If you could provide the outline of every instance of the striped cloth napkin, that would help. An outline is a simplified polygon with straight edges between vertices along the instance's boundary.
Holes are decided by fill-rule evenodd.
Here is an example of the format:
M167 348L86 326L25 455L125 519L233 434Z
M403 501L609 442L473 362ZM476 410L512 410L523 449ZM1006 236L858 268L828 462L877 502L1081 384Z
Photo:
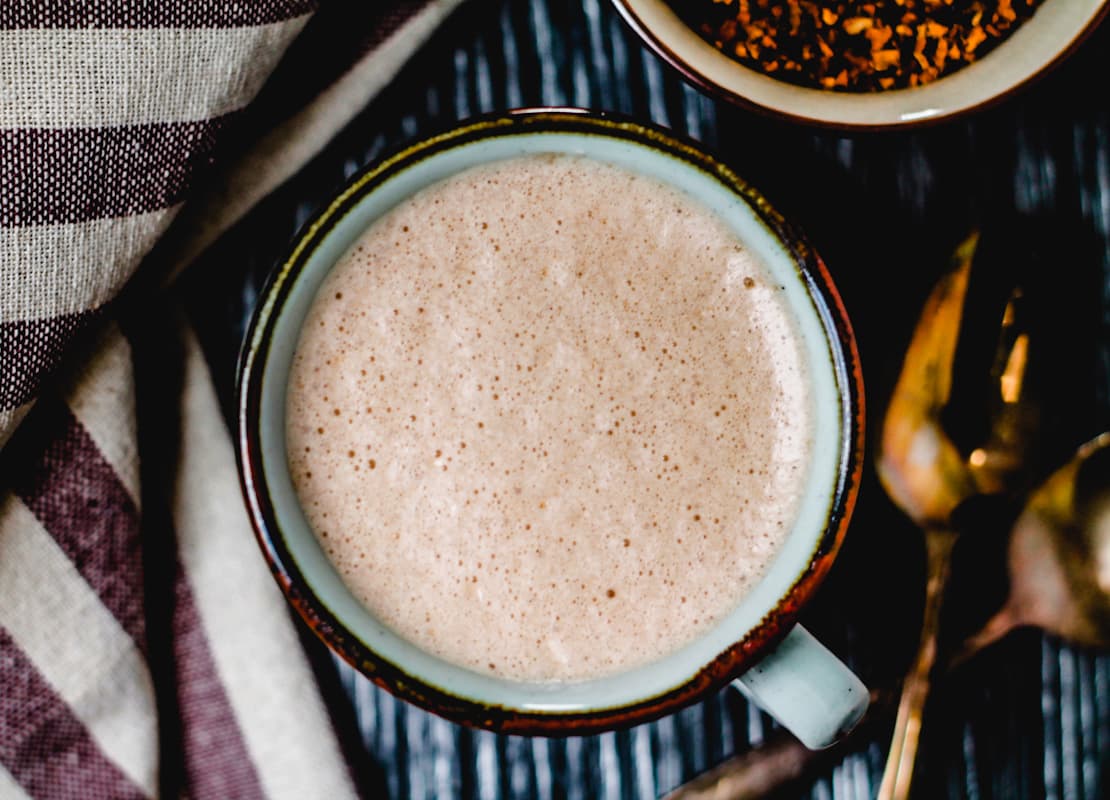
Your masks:
M312 0L11 0L0 5L0 492L0 798L111 800L158 797L337 799L359 796L359 788L286 604L258 553L240 498L233 451L203 356L189 330L165 346L167 358L181 358L176 430L144 430L135 408L145 375L134 367L134 352L162 348L138 326L118 323L128 308L172 295L171 280L255 204L300 168L381 89L459 0L390 0L316 5Z

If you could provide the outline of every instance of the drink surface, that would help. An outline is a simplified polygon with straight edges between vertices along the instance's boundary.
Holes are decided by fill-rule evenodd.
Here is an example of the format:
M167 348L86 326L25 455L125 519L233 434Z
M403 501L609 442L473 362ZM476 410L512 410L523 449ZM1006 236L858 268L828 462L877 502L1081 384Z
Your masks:
M719 622L759 580L790 530L807 480L814 412L803 343L781 287L724 222L692 198L657 181L595 160L569 155L532 155L474 168L423 190L374 223L326 277L306 320L293 361L287 397L288 464L305 517L347 586L377 618L407 640L451 662L504 678L531 681L576 681L617 673L672 653Z

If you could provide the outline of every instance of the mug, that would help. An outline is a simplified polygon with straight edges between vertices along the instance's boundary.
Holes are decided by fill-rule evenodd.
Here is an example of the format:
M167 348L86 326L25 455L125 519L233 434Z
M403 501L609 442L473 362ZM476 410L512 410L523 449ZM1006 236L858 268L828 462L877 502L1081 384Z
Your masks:
M331 649L376 683L400 697L451 720L506 733L555 735L591 733L648 721L688 705L731 681L812 749L827 746L859 720L869 703L866 687L795 620L828 571L845 534L859 486L863 454L863 389L857 349L845 309L819 256L795 230L725 164L666 130L623 118L575 109L520 110L467 122L413 144L358 173L299 233L287 258L271 274L245 337L238 373L238 453L242 488L261 549L286 597L311 628ZM303 321L327 272L374 220L419 190L470 167L537 152L572 154L597 159L665 182L697 198L724 219L765 264L787 295L808 355L815 401L813 464L794 525L760 581L722 621L678 651L616 675L563 683L525 683L471 671L426 653L379 622L348 590L316 540L299 505L286 458L285 399L290 366Z

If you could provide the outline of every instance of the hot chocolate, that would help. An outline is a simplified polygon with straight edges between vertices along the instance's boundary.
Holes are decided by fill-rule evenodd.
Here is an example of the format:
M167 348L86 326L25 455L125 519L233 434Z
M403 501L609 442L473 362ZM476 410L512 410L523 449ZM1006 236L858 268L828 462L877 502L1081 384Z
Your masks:
M287 455L293 482L308 522L345 583L376 617L409 641L449 661L515 681L574 681L620 672L676 651L722 619L763 575L792 526L807 479L814 432L809 369L794 316L779 284L723 220L692 198L654 179L586 157L535 154L471 169L424 189L375 222L330 271L308 315L292 363L287 399Z

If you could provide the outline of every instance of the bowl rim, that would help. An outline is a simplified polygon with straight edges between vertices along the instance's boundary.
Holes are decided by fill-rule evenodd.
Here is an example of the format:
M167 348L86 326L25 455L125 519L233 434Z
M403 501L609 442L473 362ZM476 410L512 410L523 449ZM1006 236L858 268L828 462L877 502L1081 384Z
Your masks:
M638 0L611 0L619 14L644 45L679 74L687 82L708 96L771 118L823 129L844 131L873 132L927 128L994 107L1031 86L1053 71L1089 38L1110 13L1110 0L1100 0L1100 4L1080 30L1048 59L1023 78L1013 81L994 94L931 115L909 116L875 122L863 122L814 116L759 102L718 83L693 66L656 33L637 12ZM828 94L825 90L802 87L792 87L816 95ZM729 58L738 68L764 77L763 74ZM718 50L705 42L705 47L719 54ZM1007 42L1001 42L993 53L1005 46ZM658 0L661 4L670 6L669 0ZM914 90L896 90L901 93Z
M701 146L664 128L619 115L573 108L527 108L485 115L450 125L367 165L356 173L306 221L264 285L243 340L236 375L236 454L241 487L251 524L264 557L286 598L315 635L357 670L392 694L448 719L488 730L525 735L580 735L619 728L657 718L688 705L741 674L788 632L827 574L846 534L861 482L864 456L864 389L857 344L845 308L825 264L805 239L751 187ZM588 133L621 138L659 149L707 171L741 196L790 253L817 311L832 355L833 371L840 397L841 434L836 477L824 532L820 533L808 564L773 610L754 628L692 676L659 695L618 706L576 711L525 710L481 702L429 684L377 655L337 618L313 591L286 544L268 488L261 452L260 409L270 340L282 308L316 244L350 210L390 176L433 154L486 137L536 133Z

